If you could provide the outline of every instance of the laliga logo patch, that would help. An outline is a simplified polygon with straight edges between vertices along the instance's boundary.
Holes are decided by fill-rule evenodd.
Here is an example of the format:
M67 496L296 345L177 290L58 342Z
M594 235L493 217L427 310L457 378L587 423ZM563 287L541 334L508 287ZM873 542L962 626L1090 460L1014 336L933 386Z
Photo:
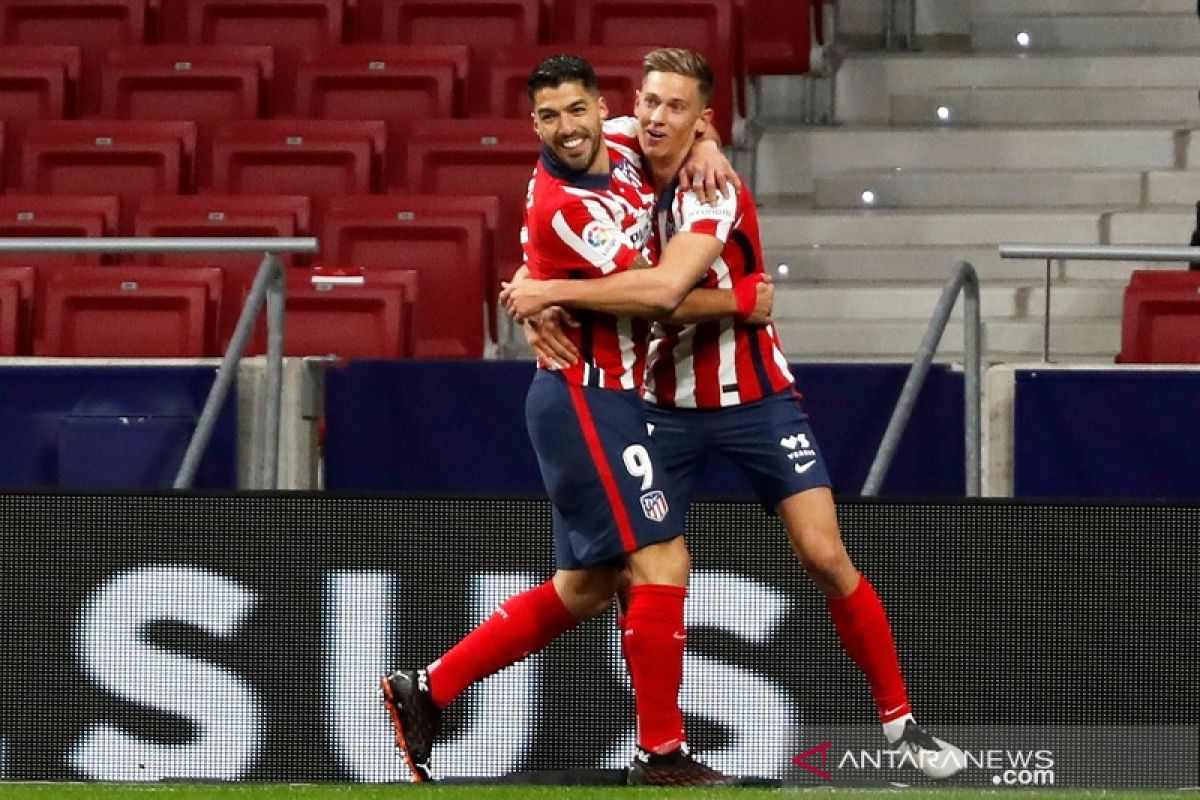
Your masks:
M641 505L644 515L649 519L656 522L661 522L666 518L669 508L667 501L664 494L661 490L655 490L641 495L640 500Z
M582 233L582 237L586 243L604 257L609 258L614 255L619 246L619 239L611 228L598 221L592 221L585 226Z

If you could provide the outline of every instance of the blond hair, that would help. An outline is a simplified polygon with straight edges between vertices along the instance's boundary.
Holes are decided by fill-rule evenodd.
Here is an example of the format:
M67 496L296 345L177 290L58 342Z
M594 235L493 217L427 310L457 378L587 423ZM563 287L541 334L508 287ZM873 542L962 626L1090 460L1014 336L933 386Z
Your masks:
M677 74L696 79L703 105L707 106L711 95L714 82L713 70L707 60L698 52L685 48L675 48L659 48L647 53L643 60L644 74L659 72Z

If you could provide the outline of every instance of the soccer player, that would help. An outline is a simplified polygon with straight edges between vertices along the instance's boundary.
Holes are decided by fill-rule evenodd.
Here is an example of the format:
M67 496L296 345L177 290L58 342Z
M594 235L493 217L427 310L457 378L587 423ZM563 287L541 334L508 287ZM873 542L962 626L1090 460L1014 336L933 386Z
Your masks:
M600 313L584 314L571 334L583 358L567 370L537 370L527 396L526 421L553 508L556 571L550 581L507 600L489 618L426 668L398 670L381 679L381 688L399 745L417 782L429 780L432 745L438 734L442 710L471 684L543 648L556 637L608 609L626 567L631 583L623 646L635 694L638 752L627 774L632 783L688 785L733 783L732 779L694 759L687 747L678 695L682 679L684 641L683 608L690 563L682 535L683 511L648 435L644 407L639 396L648 339L648 322ZM650 266L641 249L651 240L653 192L633 152L609 145L601 131L606 108L590 64L572 56L553 56L532 71L527 85L535 127L544 147L529 187L523 238L527 271L537 278L589 279Z
M855 568L842 542L827 471L772 324L756 326L734 317L694 324L657 323L648 356L644 395L661 466L667 469L683 503L690 501L697 475L709 453L722 453L740 466L766 509L780 516L796 556L823 593L841 643L868 681L885 737L893 747L910 755L928 777L947 778L965 766L962 751L924 731L914 719L886 611L870 582ZM707 206L679 188L677 175L695 138L711 124L712 110L707 106L714 75L702 56L686 49L664 48L649 53L644 60L645 75L635 110L640 148L658 196L657 235L671 247L684 240L693 252L711 252L705 267L696 270L691 262L665 260L655 269L586 282L524 280L508 286L502 299L511 313L525 319L552 305L663 318L694 285L731 288L764 271L755 204L747 187L725 186L719 204ZM560 347L556 357L569 362Z

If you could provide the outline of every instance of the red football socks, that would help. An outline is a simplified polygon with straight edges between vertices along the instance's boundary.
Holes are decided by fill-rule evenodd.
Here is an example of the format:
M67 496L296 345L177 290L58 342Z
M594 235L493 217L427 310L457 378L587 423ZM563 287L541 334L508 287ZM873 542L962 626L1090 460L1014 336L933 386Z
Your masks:
M881 720L885 722L908 714L911 710L887 614L871 583L864 576L860 576L859 584L848 596L826 599L836 630L844 648L866 677Z
M444 708L471 684L542 649L557 637L578 624L563 603L551 581L547 582L510 598L497 608L490 617L469 633L438 660L429 665L430 688L434 703Z
M679 704L679 695L683 673L683 656L686 639L683 618L686 588L659 584L645 584L631 587L630 604L625 618L623 645L634 691L639 745L642 749L660 754L676 750L686 739L683 727L683 716Z

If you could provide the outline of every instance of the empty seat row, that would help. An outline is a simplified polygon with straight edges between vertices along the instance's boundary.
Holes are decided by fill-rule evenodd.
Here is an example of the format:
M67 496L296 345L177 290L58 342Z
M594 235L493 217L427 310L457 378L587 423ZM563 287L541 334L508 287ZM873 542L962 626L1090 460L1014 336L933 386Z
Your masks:
M1145 269L1133 271L1124 295L1121 351L1117 360L1123 363L1157 363L1200 364L1200 272L1190 271Z
M206 357L220 353L219 321L224 294L225 271L217 267L67 266L54 269L39 282L35 268L0 265L0 355L34 354L61 357ZM345 358L396 358L413 356L412 311L417 289L414 273L400 270L360 273L358 284L320 282L321 274L293 268L287 275L284 352L288 356L335 355ZM247 348L250 353L264 353L265 337L261 325Z
M732 136L735 90L739 110L744 113L744 82L748 66L761 72L807 73L814 39L814 8L810 0L559 0L544 3L540 0L360 0L157 0L8 0L0 6L0 44L74 45L81 48L84 112L98 111L104 56L116 47L157 42L187 42L200 45L267 45L275 47L275 71L280 79L273 94L276 113L290 113L294 110L296 77L302 60L315 49L354 41L396 44L467 45L478 53L512 52L552 43L560 50L589 45L651 47L668 45L693 47L707 55L719 77L713 96L718 128L727 139Z
M424 301L408 309L410 351L419 357L482 357L485 340L485 308L490 310L490 338L495 339L494 297L498 287L495 236L499 208L495 197L410 195L342 197L332 201L320 232L323 246L316 265L366 271L376 283L392 273L407 275L410 305L419 287ZM291 236L309 233L308 199L286 196L166 196L145 198L133 213L135 234L146 237ZM0 197L0 236L105 236L115 231L119 202L115 197L7 197ZM210 351L223 349L231 335L262 256L173 253L127 257L113 267L216 268L221 269L220 303L215 307ZM97 266L111 256L4 255L0 265L34 269L38 286L64 282L62 270L73 265ZM294 265L299 260L285 257L285 264Z

